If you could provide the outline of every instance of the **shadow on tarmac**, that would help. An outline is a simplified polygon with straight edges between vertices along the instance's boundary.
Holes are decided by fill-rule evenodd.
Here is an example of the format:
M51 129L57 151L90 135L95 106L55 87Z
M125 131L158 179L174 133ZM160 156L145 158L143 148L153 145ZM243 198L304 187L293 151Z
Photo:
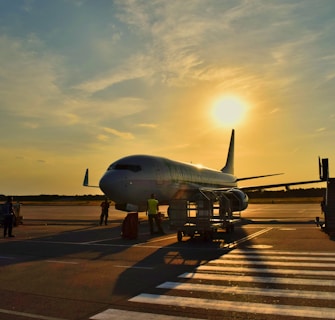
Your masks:
M175 281L178 276L185 272L192 272L197 267L219 258L236 248L235 242L248 236L248 232L242 226L253 224L258 224L250 220L244 220L235 227L235 232L231 233L220 232L214 241L205 241L200 237L189 238L185 237L182 242L178 242L176 232L169 229L167 219L163 223L163 227L167 234L163 236L150 236L147 221L141 221L139 225L139 235L137 239L129 240L121 238L121 221L112 221L111 225L98 227L96 220L83 223L77 220L75 223L50 220L41 225L35 225L35 235L25 231L25 226L18 227L17 233L25 234L24 240L19 239L0 241L0 248L1 256L18 257L17 259L0 259L0 266L18 265L22 263L33 262L45 260L59 260L84 259L90 261L96 261L115 262L116 256L134 247L140 247L144 250L136 252L136 257L132 256L129 259L129 265L117 277L116 282L103 284L110 290L109 301L102 301L120 308L128 308L135 310L141 308L140 304L127 302L128 298L144 292L150 288L150 292L156 292L160 294L167 293L169 289L155 288L164 281ZM178 315L178 309L174 310L165 307L159 313ZM259 251L251 249L255 259L263 260L262 256ZM146 310L157 312L157 306L151 306L145 305ZM26 281L33 283L35 279L24 279L25 275L18 275ZM254 240L250 239L244 243L251 247ZM263 264L256 266L263 269L267 267L265 260ZM115 302L113 296L124 297ZM261 230L263 224L269 224L270 222L259 222ZM268 284L257 284L261 287L268 287ZM195 311L191 309L187 311L194 314ZM260 276L262 272L252 274ZM66 265L62 271L66 273ZM231 282L231 286L239 284ZM179 280L177 281L193 281L193 280ZM271 272L266 275L272 277ZM281 288L280 284L274 287ZM135 254L131 250L129 254ZM47 273L45 278L49 278ZM130 291L129 286L133 286Z

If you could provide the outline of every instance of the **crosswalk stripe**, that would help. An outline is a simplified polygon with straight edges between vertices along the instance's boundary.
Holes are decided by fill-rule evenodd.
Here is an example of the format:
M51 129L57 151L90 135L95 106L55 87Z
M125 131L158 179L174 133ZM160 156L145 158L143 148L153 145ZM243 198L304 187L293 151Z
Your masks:
M158 288L167 289L181 290L185 290L216 293L225 294L256 295L276 297L295 298L307 299L326 300L335 300L335 294L334 292L294 290L284 289L253 288L247 287L227 286L190 283L166 282L156 287Z
M275 255L273 256L261 254L260 255L254 254L228 254L220 257L219 259L228 260L237 260L241 259L254 260L259 260L266 261L271 260L282 261L280 260L289 261L315 261L316 257L314 256L293 256ZM319 261L331 261L335 262L335 256L333 257L317 257L318 262Z
M241 264L245 265L246 264L259 265L276 266L281 267L281 266L302 267L309 267L314 268L312 267L323 268L334 268L335 270L335 266L334 263L329 263L323 262L323 263L301 262L296 262L288 261L290 262L276 261L266 261L262 260L258 261L254 260L232 260L234 261L223 259L225 258L221 258L219 259L211 260L210 263L213 264Z
M204 273L194 272L189 273L184 273L178 276L180 278L189 279L193 279L206 280L240 282L263 283L282 284L289 285L287 284L296 285L301 285L322 286L326 286L335 287L335 280L310 279L293 278L275 277L264 277L244 276L233 274Z
M195 268L192 272L187 272L178 276L179 281L171 282L165 282L157 286L157 290L169 290L172 294L158 294L142 293L128 300L132 302L155 305L165 305L184 308L202 309L207 311L229 311L245 313L252 313L275 316L291 316L303 318L335 319L335 309L331 307L317 307L327 301L331 306L335 298L335 254L326 252L296 252L264 250L248 250L236 249ZM294 299L288 304L282 304L259 302L247 302L237 296L253 296L253 299ZM185 296L177 293L182 291L187 292L196 292L205 298ZM208 299L209 294L215 294L222 294L223 299ZM275 285L281 285L283 288L275 288ZM230 295L228 299L224 299L225 295ZM247 286L250 282L254 286ZM239 285L245 282L246 286ZM309 302L301 302L302 299ZM194 281L184 281L181 279ZM262 287L266 284L266 289Z
M322 252L302 251L296 251L298 252L292 251L287 251L267 250L256 250L254 249L250 250L240 249L236 249L229 252L229 255L241 254L247 254L266 255L276 255L274 256L282 255L301 256L305 256L309 257L316 256L316 257L323 256L329 257L330 256L335 257L335 253L333 252Z
M130 299L131 302L148 303L152 304L153 303L163 305L171 305L180 307L199 308L213 310L228 311L254 313L259 313L271 315L292 316L296 316L308 318L335 319L335 313L333 308L326 308L302 306L284 305L275 304L255 303L208 299L204 299L188 297L182 297L174 296L151 294L147 294L143 293Z
M113 319L124 320L134 319L139 320L201 320L197 318L182 317L165 315L161 314L153 313L140 312L130 311L115 309L108 309L92 317L89 319L96 320L109 320Z
M335 276L335 270L308 270L286 269L262 268L240 267L238 266L232 267L213 265L202 265L198 267L197 266L196 271L217 272L223 272L246 273L268 273L273 274L296 275L304 275L325 276Z

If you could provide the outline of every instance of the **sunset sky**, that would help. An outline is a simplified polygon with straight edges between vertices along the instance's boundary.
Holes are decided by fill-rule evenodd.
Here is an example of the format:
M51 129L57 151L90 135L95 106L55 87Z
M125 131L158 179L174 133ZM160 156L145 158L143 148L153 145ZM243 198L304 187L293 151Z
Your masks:
M0 194L26 195L31 194L99 194L100 190L81 187L85 169L90 167L90 184L98 184L99 179L110 164L119 158L132 154L151 154L220 169L224 165L232 127L236 129L235 172L238 177L284 172L284 175L247 182L252 185L318 179L317 156L329 157L331 174L335 160L335 0L278 1L274 0L142 0L59 0L55 1L35 0L0 0L0 129L1 139Z

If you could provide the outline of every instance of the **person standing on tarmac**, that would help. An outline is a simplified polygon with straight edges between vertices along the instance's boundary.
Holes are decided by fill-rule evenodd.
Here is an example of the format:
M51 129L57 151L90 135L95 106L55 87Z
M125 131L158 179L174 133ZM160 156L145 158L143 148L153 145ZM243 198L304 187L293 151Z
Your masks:
M154 220L158 229L158 233L163 234L165 234L162 228L161 224L161 220L159 216L159 203L154 194L151 194L151 196L147 201L147 212L149 223L150 230L150 234L154 234Z
M14 220L14 215L13 202L12 204L13 198L10 196L8 196L6 201L3 207L4 213L4 223L3 221L4 229L4 238L5 238L7 234L7 229L8 231L8 237L15 237L12 233L13 224Z
M102 223L104 222L106 226L107 225L108 217L108 213L110 205L110 203L107 198L101 203L100 207L101 206L100 224L100 225L104 224Z

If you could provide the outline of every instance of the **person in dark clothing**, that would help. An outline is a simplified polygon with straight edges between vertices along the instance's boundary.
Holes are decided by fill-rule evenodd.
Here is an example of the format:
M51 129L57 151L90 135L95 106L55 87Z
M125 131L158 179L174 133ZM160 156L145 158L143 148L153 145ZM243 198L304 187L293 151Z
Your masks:
M101 206L100 224L100 225L104 224L102 223L104 222L106 226L107 225L108 217L108 213L110 205L110 201L109 203L108 199L106 199L101 203L100 207Z
M14 217L13 200L11 196L8 196L6 201L3 207L4 213L4 223L3 221L4 229L4 239L7 235L7 230L8 232L8 237L15 237L12 233L12 232Z

